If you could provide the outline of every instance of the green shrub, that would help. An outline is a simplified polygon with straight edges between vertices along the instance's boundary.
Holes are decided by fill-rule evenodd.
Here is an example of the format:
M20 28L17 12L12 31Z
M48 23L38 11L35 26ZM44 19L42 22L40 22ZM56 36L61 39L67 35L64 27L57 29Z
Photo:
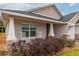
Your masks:
M9 52L7 51L0 51L0 56L5 56L9 55Z
M67 37L61 37L62 41L63 40L65 47L70 47L71 49L74 45L75 44L75 40L68 39Z
M75 40L73 40L69 39L67 42L67 47L73 48L72 47L74 46L75 42Z

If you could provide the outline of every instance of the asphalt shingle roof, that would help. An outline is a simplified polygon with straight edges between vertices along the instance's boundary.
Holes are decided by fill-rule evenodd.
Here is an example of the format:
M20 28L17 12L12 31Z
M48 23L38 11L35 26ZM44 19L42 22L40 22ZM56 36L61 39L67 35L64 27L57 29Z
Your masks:
M38 17L47 19L60 21L59 19L56 19L49 17L37 14L31 12L23 11L11 10L5 10L8 11L14 12L27 15Z
M22 14L33 16L43 18L53 20L65 22L67 22L73 18L78 12L79 11L71 13L63 16L59 19L56 19L42 15L36 14L31 12L25 11L13 10L3 10L5 11L9 11Z
M9 11L18 13L28 15L38 17L48 19L53 20L62 21L59 19L55 19L55 18L42 15L36 14L37 13L33 13L31 12L40 8L35 8L36 9L32 9L28 11L24 11L14 10L8 10L2 9L5 11ZM50 4L52 5L48 5L40 7L41 8L46 7L47 7L51 6L56 8L56 10L58 10L55 6L54 4ZM58 11L58 12L60 15L62 14ZM61 15L61 17L62 17L62 16Z
M61 20L62 21L67 22L73 18L78 12L75 12L68 14L62 17Z

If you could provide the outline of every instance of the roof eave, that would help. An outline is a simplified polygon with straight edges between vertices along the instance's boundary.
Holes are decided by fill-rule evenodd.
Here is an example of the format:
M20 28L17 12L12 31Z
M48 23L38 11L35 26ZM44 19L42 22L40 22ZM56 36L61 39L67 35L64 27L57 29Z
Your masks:
M46 21L58 23L65 24L65 22L53 20L51 20L43 18L33 16L29 15L22 14L14 12L8 11L4 11L1 13L7 14L19 16L24 17L32 18L41 20Z

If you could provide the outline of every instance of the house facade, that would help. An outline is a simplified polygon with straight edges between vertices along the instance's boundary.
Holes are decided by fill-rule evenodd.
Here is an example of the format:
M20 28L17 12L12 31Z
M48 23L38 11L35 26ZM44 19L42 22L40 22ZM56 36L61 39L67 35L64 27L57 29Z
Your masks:
M78 21L79 17L79 13L77 12L76 12L63 16L59 11L55 5L47 5L49 6L45 6L38 8L27 11L23 11L7 10L3 10L1 14L2 14L2 20L5 27L6 39L9 40L15 41L18 40L27 40L27 42L31 40L29 39L40 38L45 38L49 36L62 37L60 36L67 35L69 39L79 39L78 34L79 36L79 19Z

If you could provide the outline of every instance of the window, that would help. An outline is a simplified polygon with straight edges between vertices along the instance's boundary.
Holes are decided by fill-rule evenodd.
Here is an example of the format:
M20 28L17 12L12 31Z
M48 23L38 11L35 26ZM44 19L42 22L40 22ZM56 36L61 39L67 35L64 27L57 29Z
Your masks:
M36 26L33 24L22 24L22 37L35 37L36 35Z
M5 32L5 29L2 22L0 22L0 32Z

